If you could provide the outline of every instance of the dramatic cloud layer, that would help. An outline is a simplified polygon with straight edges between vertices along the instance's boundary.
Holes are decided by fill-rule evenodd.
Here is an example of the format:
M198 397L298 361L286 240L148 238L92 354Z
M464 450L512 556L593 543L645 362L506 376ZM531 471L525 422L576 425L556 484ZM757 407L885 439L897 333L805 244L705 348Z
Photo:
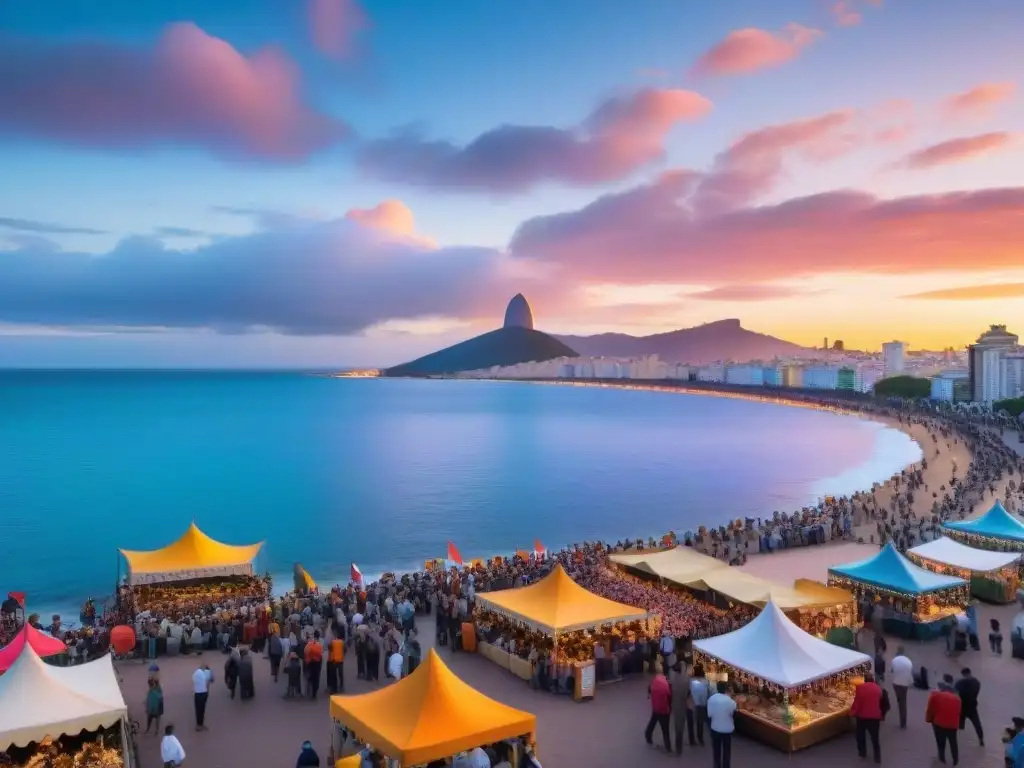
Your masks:
M37 234L92 235L104 235L105 231L93 228L70 226L11 217L0 217L0 228L22 232Z
M347 212L345 218L357 222L363 226L378 229L428 248L437 247L435 242L417 233L414 215L410 208L401 201L392 199L384 201L373 208L367 209L353 209Z
M577 280L637 284L684 282L720 286L742 281L752 283L830 273L905 273L929 271L1020 268L1020 244L1024 239L1024 187L909 197L885 200L857 191L836 191L791 200L775 205L743 208L720 215L702 216L691 207L695 179L691 173L668 173L653 184L602 197L580 210L532 219L520 226L513 238L510 251L519 258L556 265Z
M845 0L840 0L832 5L831 10L835 23L840 26L855 26L861 23L862 19L862 14L853 7L852 3Z
M355 50L356 36L368 26L367 17L357 0L308 0L307 18L313 43L320 52L332 58L345 58L351 56Z
M807 291L789 286L766 284L738 284L724 286L699 292L687 294L685 298L713 301L748 302L768 301L809 295Z
M822 36L821 31L793 23L776 33L756 28L749 28L733 31L701 56L693 67L694 74L712 76L742 75L780 66L796 58L802 50Z
M242 237L222 239L195 250L171 250L152 239L130 238L102 256L28 247L0 253L0 323L45 324L49 326L207 328L228 332L267 329L293 334L354 334L383 321L434 316L500 318L501 308L517 290L529 291L531 283L513 274L505 257L489 249L456 247L429 250L349 219L322 222L292 220L291 225Z
M943 289L912 294L902 297L910 299L954 301L969 301L1003 299L1024 297L1024 283L1001 283Z
M1012 134L1005 132L992 132L975 136L953 139L933 145L909 154L901 164L905 167L917 170L963 162L1007 148L1013 144L1016 137Z
M962 92L950 96L944 103L945 110L951 117L969 117L981 113L987 113L991 108L1012 98L1015 92L1015 84L1008 82L984 83Z
M246 58L223 40L210 36L191 23L169 25L152 51L113 43L49 42L9 39L0 42L0 84L0 132L94 147L152 147L175 143L201 147L230 158L254 158L283 162L300 160L343 139L348 130L343 123L303 103L298 89L297 71L282 52L268 47Z
M701 179L692 201L694 208L702 214L719 213L747 204L772 191L784 172L786 159L792 156L805 160L823 161L837 157L859 145L859 139L851 130L854 112L839 111L813 118L769 126L745 134L716 157L712 170Z
M546 181L585 186L622 180L639 169L662 158L664 140L671 129L682 121L700 118L712 108L709 100L688 90L648 88L603 103L579 126L572 128L506 125L490 130L464 146L407 133L366 144L360 154L361 167L372 176L386 181L453 190L480 190L505 193L524 192Z

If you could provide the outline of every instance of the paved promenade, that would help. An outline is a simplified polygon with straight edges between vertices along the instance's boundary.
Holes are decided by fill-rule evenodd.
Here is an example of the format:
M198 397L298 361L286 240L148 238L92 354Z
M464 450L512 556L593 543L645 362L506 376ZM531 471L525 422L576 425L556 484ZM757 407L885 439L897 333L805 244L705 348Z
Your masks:
M224 655L208 652L202 655L160 660L166 707L165 723L175 723L190 764L204 768L283 768L293 766L303 740L311 739L326 764L330 727L328 700L323 692L317 701L281 699L285 684L272 685L266 660L257 659L256 697L250 701L230 700L222 679ZM453 654L441 648L442 657L460 677L491 697L537 715L539 755L545 768L620 768L644 760L643 765L712 765L709 747L684 750L682 760L645 746L642 733L649 714L645 679L634 679L598 688L596 700L579 704L567 698L530 690L525 684L475 654ZM915 665L927 663L934 679L946 671L958 676L960 667L968 664L982 683L980 713L989 737L983 750L969 726L961 735L961 765L965 768L997 768L1002 765L1001 734L1013 715L1024 715L1020 691L1024 673L1024 663L1010 659L1007 648L1000 659L985 651L964 653L957 661L946 657L942 640L928 644L908 643L907 651ZM895 710L882 727L883 764L901 768L921 768L935 765L935 746L930 727L924 723L925 692L909 692L909 723L906 731L899 730ZM733 765L737 768L806 768L858 766L865 764L857 758L852 734L789 757L740 737L734 744ZM200 658L210 664L217 678L208 703L207 732L195 733L192 707L191 676ZM143 705L148 665L129 661L121 666L124 694L134 717L144 725ZM159 767L159 738L139 735L141 768ZM990 617L1000 618L1006 633L1017 608L980 606L981 625L986 628ZM346 666L346 690L355 693L371 690L367 683L356 680L353 657ZM432 640L432 630L421 633L425 645ZM894 653L897 641L889 639L889 659ZM774 556L777 565L788 555ZM429 616L423 627L433 626Z

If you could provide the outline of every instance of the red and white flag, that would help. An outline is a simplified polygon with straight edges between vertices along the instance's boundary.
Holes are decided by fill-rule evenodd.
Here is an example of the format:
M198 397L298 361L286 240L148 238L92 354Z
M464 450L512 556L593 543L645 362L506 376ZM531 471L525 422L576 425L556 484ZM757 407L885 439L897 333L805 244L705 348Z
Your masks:
M350 578L353 583L361 586L363 582L363 576L360 570L354 562L352 562L350 568Z
M546 551L539 539L535 539L534 546L534 553L537 555L543 555Z
M448 550L447 559L460 565L463 565L463 561L460 552L450 539L448 542Z

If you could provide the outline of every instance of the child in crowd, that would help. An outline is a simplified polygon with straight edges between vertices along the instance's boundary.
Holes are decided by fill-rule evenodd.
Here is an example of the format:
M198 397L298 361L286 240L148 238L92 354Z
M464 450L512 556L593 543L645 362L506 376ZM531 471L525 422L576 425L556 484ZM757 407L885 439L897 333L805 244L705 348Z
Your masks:
M1003 636L1001 632L1000 622L996 619L990 619L990 629L989 640L991 651L996 655L1001 655Z

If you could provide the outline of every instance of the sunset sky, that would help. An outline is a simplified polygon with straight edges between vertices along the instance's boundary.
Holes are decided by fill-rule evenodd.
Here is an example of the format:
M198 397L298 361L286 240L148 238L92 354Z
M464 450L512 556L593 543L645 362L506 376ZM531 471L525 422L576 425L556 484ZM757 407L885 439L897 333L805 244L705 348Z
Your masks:
M58 0L0 4L0 366L328 366L393 364L496 326L511 295L525 293L543 331L652 333L735 316L748 328L810 345L827 336L867 350L898 337L914 348L964 345L993 322L1024 327L1024 3L1008 0L639 0L557 0L398 2L390 0L179 0L175 3Z

